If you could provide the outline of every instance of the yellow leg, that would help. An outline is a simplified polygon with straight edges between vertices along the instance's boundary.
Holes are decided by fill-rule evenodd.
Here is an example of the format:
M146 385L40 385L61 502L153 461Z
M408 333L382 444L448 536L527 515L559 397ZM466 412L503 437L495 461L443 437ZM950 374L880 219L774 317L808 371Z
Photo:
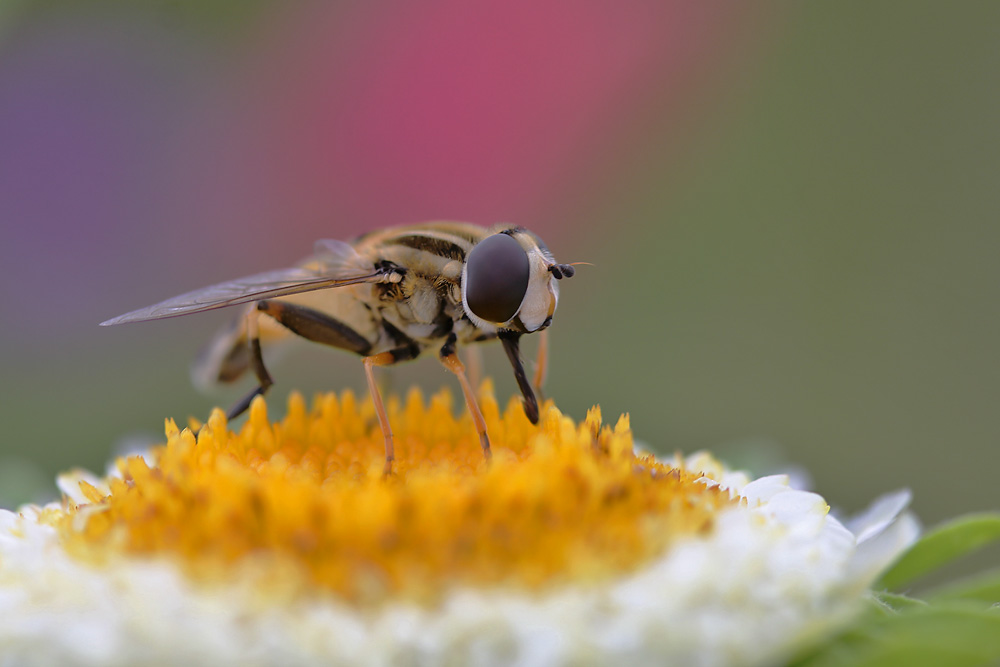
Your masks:
M385 461L383 474L388 477L392 472L392 466L394 459L394 452L393 435L383 402L375 380L373 368L379 366L391 365L395 360L389 351L371 356L364 357L363 362L368 386L384 437L385 451Z
M449 354L444 354L439 357L446 369L456 375L462 388L467 405L476 427L485 459L488 463L491 458L491 451L485 422L466 374L465 367L453 351Z

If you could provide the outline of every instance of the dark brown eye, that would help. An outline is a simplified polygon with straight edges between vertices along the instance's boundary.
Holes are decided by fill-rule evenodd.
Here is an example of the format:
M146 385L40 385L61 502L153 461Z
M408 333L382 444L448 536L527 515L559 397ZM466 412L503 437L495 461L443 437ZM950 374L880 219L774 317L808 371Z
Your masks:
M516 240L509 235L501 233L488 237L476 245L467 256L464 290L466 303L473 314L485 320L496 323L506 322L516 314L528 288L530 268L527 254Z

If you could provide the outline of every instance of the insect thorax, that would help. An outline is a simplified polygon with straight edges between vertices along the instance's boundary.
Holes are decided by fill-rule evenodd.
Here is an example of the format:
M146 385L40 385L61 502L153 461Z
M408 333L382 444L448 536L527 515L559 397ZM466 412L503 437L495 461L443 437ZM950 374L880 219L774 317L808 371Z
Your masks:
M449 280L439 275L428 275L408 269L400 283L375 285L377 316L386 323L377 347L385 348L413 341L424 348L442 344L453 331L461 344L483 339L482 333L465 317L457 280Z

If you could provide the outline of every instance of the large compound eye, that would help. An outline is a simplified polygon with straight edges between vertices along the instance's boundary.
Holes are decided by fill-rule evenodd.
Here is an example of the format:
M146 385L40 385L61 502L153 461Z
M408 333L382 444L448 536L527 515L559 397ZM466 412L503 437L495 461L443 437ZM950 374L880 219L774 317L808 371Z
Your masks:
M484 320L495 323L504 323L516 314L525 296L529 281L530 267L526 252L511 235L500 233L486 238L475 246L467 256L465 283L463 287L466 303L471 312Z

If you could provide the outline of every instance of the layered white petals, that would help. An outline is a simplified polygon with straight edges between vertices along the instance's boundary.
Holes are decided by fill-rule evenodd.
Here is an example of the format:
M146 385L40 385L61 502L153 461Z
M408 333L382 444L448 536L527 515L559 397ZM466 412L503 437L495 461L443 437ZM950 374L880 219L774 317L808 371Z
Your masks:
M877 500L865 511L847 522L847 526L857 537L857 551L851 563L851 578L869 585L890 565L896 560L901 553L919 537L921 529L918 519L907 510L911 497L910 490L904 489L883 496Z
M704 470L706 483L717 484L747 499L745 504L720 514L708 535L678 541L664 556L641 570L604 585L568 585L535 595L518 589L454 590L435 608L390 603L376 610L361 611L327 596L278 600L255 586L252 579L212 586L190 582L170 561L121 557L104 567L87 564L65 553L56 530L40 521L40 508L24 507L19 514L0 510L0 665L171 665L232 664L251 665L376 664L520 664L753 665L777 662L818 634L830 631L856 610L874 576L916 537L916 523L905 512L908 495L898 493L878 502L848 528L829 515L827 503L817 494L790 488L787 477L773 476L750 481L744 474L727 471L709 457L700 454L682 462L688 470Z

